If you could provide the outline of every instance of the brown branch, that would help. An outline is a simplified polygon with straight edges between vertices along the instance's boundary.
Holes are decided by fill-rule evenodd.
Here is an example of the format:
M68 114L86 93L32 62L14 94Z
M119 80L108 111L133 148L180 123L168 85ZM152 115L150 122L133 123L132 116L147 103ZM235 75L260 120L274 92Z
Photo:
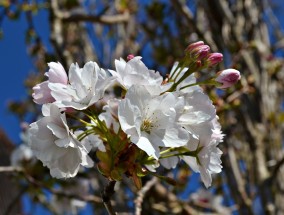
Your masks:
M65 13L65 12L59 15L59 17L65 22L94 22L103 24L108 25L126 22L128 21L130 16L128 12L122 13L124 14L108 15L102 15L98 16L87 14L75 14Z
M210 44L213 50L217 49L215 42L213 40L211 34L210 36L210 32L203 32L198 25L197 25L195 20L194 19L193 14L189 7L188 7L184 1L178 0L171 0L172 4L177 11L178 13L182 14L182 18L183 16L187 22L194 30L200 39L205 41L206 43Z
M152 179L148 181L142 189L138 192L137 197L135 201L135 215L140 215L142 211L142 205L145 194L157 183L158 179L159 178L153 177Z
M232 145L233 144L229 144L228 151L228 156L231 168L232 173L234 177L236 185L237 185L235 188L239 195L241 202L241 207L247 208L246 209L248 214L253 214L253 211L251 210L252 202L250 198L248 196L245 189L245 181L244 181L239 168L238 165L238 161L236 156L235 151L230 145Z
M3 172L23 172L23 169L21 167L15 166L0 166L0 173Z
M278 161L275 165L269 177L268 179L267 177L267 179L263 181L263 184L270 184L276 180L277 178L277 176L281 168L284 164L284 157Z
M59 196L64 197L71 199L76 199L81 200L86 202L95 203L101 203L101 201L99 197L93 195L89 195L85 196L68 193L67 193L63 191L54 189L38 181L30 175L24 172L24 175L27 181L31 184L37 187L39 187L47 190L54 194Z
M129 21L130 16L128 11L127 13L127 11L122 14L110 15L94 15L81 13L73 14L69 12L60 10L59 5L57 0L52 0L51 2L51 6L56 17L57 18L65 22L95 22L108 25L120 23Z
M109 181L108 185L104 187L103 191L101 192L101 196L105 207L109 215L116 215L116 214L111 204L111 196L115 193L114 189L116 182L117 181Z
M174 207L180 207L182 211L181 214L187 214L192 215L199 214L198 211L197 211L185 202L182 202L173 192L169 192L162 184L158 183L156 183L153 189L153 195L156 195L158 200L171 203L167 206Z

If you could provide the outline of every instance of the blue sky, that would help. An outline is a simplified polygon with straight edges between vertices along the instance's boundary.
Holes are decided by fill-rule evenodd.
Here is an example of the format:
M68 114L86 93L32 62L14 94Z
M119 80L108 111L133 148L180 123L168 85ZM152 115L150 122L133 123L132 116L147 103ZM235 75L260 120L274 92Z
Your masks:
M6 19L2 22L2 28L5 36L0 41L0 63L1 67L0 90L1 90L0 97L1 104L0 107L0 126L8 135L11 140L15 143L19 143L20 141L19 135L20 129L19 123L16 117L8 112L7 105L10 100L18 101L25 98L27 94L26 90L24 87L24 81L27 77L29 73L33 71L32 59L29 57L27 47L25 43L25 31L27 28L27 23L23 14L18 21L13 21ZM45 44L48 43L49 30L48 23L48 14L46 11L42 11L34 16L34 24Z

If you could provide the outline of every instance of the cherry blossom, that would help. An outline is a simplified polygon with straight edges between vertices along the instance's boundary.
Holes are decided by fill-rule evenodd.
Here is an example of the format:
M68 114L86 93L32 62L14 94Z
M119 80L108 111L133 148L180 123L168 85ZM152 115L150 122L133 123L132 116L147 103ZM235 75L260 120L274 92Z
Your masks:
M183 104L183 98L178 98L174 93L169 93L159 96L152 96L146 88L138 85L130 88L127 93L124 100L121 100L118 109L118 115L122 130L130 136L130 140L149 155L155 157L153 158L158 159L160 150L159 147L177 147L184 146L188 140L188 134L176 121L176 109L179 109Z
M157 94L157 95L161 93L165 87L166 86L162 86L163 78L159 73L160 72L156 72L153 70L149 70L142 61L141 62L142 57L138 56L132 58L127 62L122 59L118 60L115 60L115 64L116 70L117 71L109 70L112 75L117 78L117 82L126 90L128 90L131 86L136 85L142 85L144 86L153 93Z
M74 177L77 173L81 165L82 166L89 167L93 166L93 162L88 155L87 149L76 139L74 134L71 133L67 125L65 113L61 113L57 106L53 104L48 105L44 105L42 108L42 112L44 117L37 121L31 124L29 130L30 138L30 142L31 148L38 159L42 161L43 165L48 167L52 176L56 178L63 178Z
M71 65L67 76L65 71L61 64L52 62L48 64L50 68L46 75L49 79L35 86L33 96L35 103L43 104L42 111L43 117L29 126L28 133L32 154L42 161L43 165L49 167L51 176L58 178L65 178L74 177L81 167L93 167L93 162L87 154L92 150L96 151L91 155L96 157L97 166L101 174L110 180L117 181L123 179L123 174L132 179L137 188L141 188L141 176L155 171L160 165L168 169L175 168L181 159L194 171L200 173L201 179L207 188L212 184L212 175L222 171L221 158L222 151L217 147L224 138L215 108L211 100L200 85L217 85L221 88L226 88L236 83L240 78L240 72L231 68L223 71L216 76L208 74L205 78L195 78L195 74L204 69L210 69L223 60L222 53L210 53L210 47L199 41L187 47L184 58L174 64L170 73L164 80L160 73L149 69L142 61L140 56L128 55L127 60L115 60L115 71L100 68L96 62L87 62L81 69L77 63ZM123 90L119 98L115 98L117 94L114 87L115 82L119 84ZM114 93L107 96L109 90ZM159 170L154 175L158 176Z
M104 96L105 89L112 83L113 78L108 75L105 70L101 69L95 62L87 62L82 69L76 64L71 64L69 71L69 84L65 87L61 85L52 85L54 86L48 85L51 87L53 96L56 100L59 107L69 107L73 108L77 110L82 110L92 105Z
M191 150L198 150L199 152L196 158L188 156L182 156L182 158L195 172L199 172L201 174L201 178L205 186L207 187L211 186L212 180L212 174L216 173L220 173L222 169L221 163L221 159L222 151L218 148L218 144L223 141L223 136L220 130L220 126L216 118L215 118L209 122L208 122L201 126L195 126L194 130L196 135L187 143L187 147Z
M34 102L38 104L43 104L50 103L55 101L54 97L52 95L50 87L49 89L49 84L55 84L55 83L63 86L67 86L68 80L66 72L63 67L60 63L51 62L47 64L50 68L49 71L44 75L47 76L49 80L41 83L33 87L34 93L32 94Z

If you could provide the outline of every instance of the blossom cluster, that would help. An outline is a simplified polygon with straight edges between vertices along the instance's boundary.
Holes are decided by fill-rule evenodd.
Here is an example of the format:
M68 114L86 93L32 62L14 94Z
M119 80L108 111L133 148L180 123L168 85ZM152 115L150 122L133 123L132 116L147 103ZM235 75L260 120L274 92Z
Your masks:
M210 186L212 182L211 174L221 172L221 162L220 157L222 153L218 146L224 137L222 133L214 105L199 85L204 84L213 84L220 88L226 88L236 83L240 78L240 74L237 70L231 69L225 70L202 82L197 82L194 74L203 69L213 67L222 61L222 53L210 53L210 48L201 41L187 46L184 59L175 63L167 78L163 78L159 72L148 69L139 56L129 55L126 60L115 60L115 70L107 70L100 68L96 62L88 62L81 68L76 64L72 64L67 74L61 64L53 62L48 64L49 70L46 74L48 80L36 85L33 89L34 102L42 105L42 118L30 124L29 133L29 139L32 151L39 160L50 169L50 173L53 177L60 178L74 177L81 167L90 168L94 166L94 160L88 155L91 150L95 151L98 171L110 180L121 180L123 175L132 178L137 188L141 187L141 177L155 172L158 167L173 168L182 160L191 167L193 171L199 172L206 187ZM104 93L115 85L119 85L123 91L118 99Z

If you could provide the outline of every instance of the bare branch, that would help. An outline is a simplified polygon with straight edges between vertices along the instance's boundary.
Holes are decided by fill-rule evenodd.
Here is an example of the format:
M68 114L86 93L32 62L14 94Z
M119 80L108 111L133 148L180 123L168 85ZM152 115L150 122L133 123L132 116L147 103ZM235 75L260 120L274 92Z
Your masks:
M152 179L148 181L142 189L138 192L137 197L135 201L135 206L136 204L135 210L136 208L135 212L136 211L135 213L136 215L140 215L142 211L142 205L145 194L157 183L158 179L159 178L153 177Z
M186 20L188 24L192 27L200 39L204 40L212 46L213 50L216 49L216 45L212 38L210 34L209 33L211 32L203 32L195 22L193 15L193 14L190 9L186 4L186 3L180 0L173 0L171 1L173 5L178 12L179 13L181 13Z
M52 0L51 3L51 7L52 7L54 11L54 15L59 19L65 22L95 22L107 25L120 23L129 21L130 15L127 11L121 14L111 15L94 15L81 13L80 15L79 13L73 14L71 13L66 11L62 11L59 9L58 2L57 0Z
M104 15L96 16L88 14L73 14L67 13L63 12L65 13L57 13L58 16L65 22L94 22L103 24L108 25L126 22L128 21L130 16L128 12L122 13L124 14L110 15Z
M0 172L23 172L23 169L21 167L15 166L0 166Z

